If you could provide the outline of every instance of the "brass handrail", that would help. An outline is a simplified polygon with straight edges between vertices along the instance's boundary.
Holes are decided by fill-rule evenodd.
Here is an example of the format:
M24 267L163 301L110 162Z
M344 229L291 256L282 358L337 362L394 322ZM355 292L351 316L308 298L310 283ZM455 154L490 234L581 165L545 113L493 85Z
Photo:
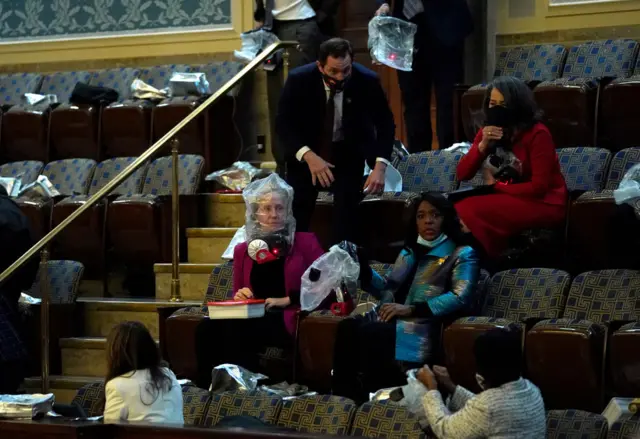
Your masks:
M138 169L142 166L185 126L220 98L225 95L239 83L247 74L266 61L276 51L284 48L297 47L299 43L294 41L281 41L270 45L230 80L226 83L160 139L151 146L111 181L90 198L33 246L0 274L0 284L6 280L17 269L44 247L64 229L92 206L107 196Z

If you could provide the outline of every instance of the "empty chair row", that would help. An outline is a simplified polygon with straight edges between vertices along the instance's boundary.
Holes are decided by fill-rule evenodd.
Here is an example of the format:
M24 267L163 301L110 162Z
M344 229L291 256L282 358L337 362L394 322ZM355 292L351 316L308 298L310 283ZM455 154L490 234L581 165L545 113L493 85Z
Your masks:
M177 96L157 101L137 99L132 95L131 84L137 78L158 89L169 88L172 74L176 72L197 72L206 74L212 94L240 71L242 65L234 62L216 62L202 65L165 65L147 68L128 68L110 69L93 72L60 72L44 75L33 73L0 75L0 96L3 106L0 154L2 162L25 160L46 161L73 158L87 158L98 160L109 157L138 156L188 115L202 102L203 98L196 96ZM224 167L232 162L237 150L232 147L237 141L233 126L233 101L228 95L182 130L177 137L180 142L180 152L204 155L208 169ZM72 93L78 82L115 90L120 97L114 102L71 102ZM24 93L55 94L59 103L29 105L21 102Z
M498 54L493 76L514 76L526 81L534 91L536 100L544 113L544 120L551 131L558 147L601 145L614 151L634 146L640 133L635 122L638 116L635 103L640 92L640 60L638 56L638 42L626 39L583 42L568 49L558 44L548 44L516 47L505 50ZM460 97L456 114L459 138L473 139L478 128L482 123L482 100L487 84L481 84L469 88L461 85L458 90Z

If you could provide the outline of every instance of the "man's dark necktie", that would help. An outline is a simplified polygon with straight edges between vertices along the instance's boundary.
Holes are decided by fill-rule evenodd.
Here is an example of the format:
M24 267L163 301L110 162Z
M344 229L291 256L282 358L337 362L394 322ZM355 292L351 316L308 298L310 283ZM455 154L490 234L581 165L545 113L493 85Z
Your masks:
M325 112L322 142L319 155L325 160L331 160L331 156L333 141L335 114L335 100L336 92L333 88L330 92L326 105Z
M424 8L422 0L404 0L403 9L403 13L406 18L410 20L420 13L424 12Z

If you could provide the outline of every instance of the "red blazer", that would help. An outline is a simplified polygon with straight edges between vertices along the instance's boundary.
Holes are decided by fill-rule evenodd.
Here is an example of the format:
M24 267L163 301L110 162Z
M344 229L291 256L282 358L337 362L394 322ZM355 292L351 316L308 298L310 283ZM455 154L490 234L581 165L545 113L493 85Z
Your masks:
M513 147L513 153L522 163L522 183L494 186L497 192L525 198L535 198L547 204L558 205L567 204L568 192L564 178L561 172L552 136L544 124L538 122L529 130L518 136ZM481 168L486 156L479 151L478 146L482 138L482 129L477 134L470 150L461 160L457 167L457 177L459 181L471 180Z
M287 297L292 292L299 292L301 288L301 279L308 267L319 257L325 253L314 233L298 232L295 234L293 246L288 255L285 262L285 293ZM254 260L247 253L248 243L245 242L237 245L234 250L233 271L233 289L234 295L240 288L248 288L253 291L250 280ZM296 305L287 308L284 313L285 324L290 334L294 335L296 324L296 316L300 306Z

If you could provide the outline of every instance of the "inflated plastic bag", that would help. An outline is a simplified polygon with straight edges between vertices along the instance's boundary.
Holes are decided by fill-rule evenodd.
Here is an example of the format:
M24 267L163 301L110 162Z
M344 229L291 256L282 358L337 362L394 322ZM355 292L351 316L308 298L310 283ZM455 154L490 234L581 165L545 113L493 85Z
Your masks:
M401 387L382 389L370 395L370 402L384 401L388 400L400 406L404 407L417 417L420 424L423 429L427 428L429 424L426 417L426 413L423 407L422 401L428 390L416 377L418 370L414 369L407 371L407 384Z
M350 284L357 283L360 271L360 266L349 253L338 246L332 246L328 252L321 256L307 269L302 278L301 291L301 307L303 311L311 311L317 308L329 295L333 291L340 289L345 283Z
M234 51L234 56L241 61L246 62L251 62L263 50L270 45L280 41L274 33L261 28L261 29L252 30L241 34L242 48L239 50Z
M200 96L212 93L210 92L210 86L205 73L188 73L174 72L171 77L170 82L170 87L172 96L187 96L191 95Z
M155 101L160 100L171 97L171 88L166 88L159 90L152 86L139 79L135 79L131 85L131 92L134 97L138 99L145 100L150 100Z
M0 418L7 419L32 419L47 414L52 410L55 398L53 394L34 394L12 395L0 395Z
M625 174L617 190L614 190L614 197L617 205L625 203L633 205L636 200L640 198L640 164L636 164Z
M402 71L412 71L414 44L414 39L417 29L417 25L397 18L386 16L376 16L369 22L368 31L369 36L368 45L372 59L377 62Z
M214 181L225 187L234 191L243 191L261 171L261 170L246 162L234 162L231 167L214 172L206 176L205 181Z
M219 393L231 391L255 391L258 386L258 382L269 377L258 373L254 373L240 366L229 364L223 364L213 368L212 373L212 383L210 389L210 393Z
M236 246L242 243L246 242L246 230L245 226L243 226L237 230L228 246L222 256L222 259L227 260L233 260L234 256L234 250Z

